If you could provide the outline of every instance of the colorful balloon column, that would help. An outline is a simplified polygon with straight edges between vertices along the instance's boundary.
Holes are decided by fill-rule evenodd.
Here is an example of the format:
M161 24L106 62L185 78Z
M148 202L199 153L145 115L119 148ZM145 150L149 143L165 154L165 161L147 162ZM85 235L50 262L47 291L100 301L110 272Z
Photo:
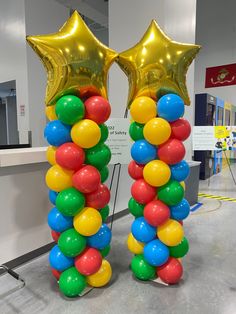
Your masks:
M106 78L108 67L113 61L116 54L97 40L89 30L77 12L75 12L57 34L28 37L28 41L41 58L48 71L48 81L46 101L50 106L46 107L46 115L49 121L45 128L44 136L50 145L47 150L47 159L51 165L46 175L46 183L49 189L49 199L54 206L48 214L48 224L51 229L52 237L57 244L53 247L49 255L49 261L53 274L58 281L61 292L68 297L75 297L82 294L87 285L94 287L102 287L108 283L112 275L112 270L110 264L105 258L109 253L112 234L110 229L105 223L109 213L110 191L104 183L109 175L107 166L111 157L110 148L104 143L108 137L108 127L104 124L110 115L111 107L106 98ZM67 66L68 71L63 72Z
M128 205L130 212L134 217L127 243L129 251L134 254L131 263L131 268L135 277L141 280L151 280L158 277L167 284L175 284L179 282L183 273L181 258L187 254L189 248L188 241L184 235L183 221L189 215L190 209L189 203L184 197L184 181L189 173L189 166L183 159L185 155L185 148L183 142L189 137L191 130L190 124L183 118L185 104L190 104L186 86L186 74L188 67L199 50L199 46L178 43L173 41L163 33L155 21L152 22L141 41L131 48L119 54L117 62L128 77L130 86L129 90L128 103L132 120L129 131L131 138L134 142L131 149L132 160L128 167L129 175L135 180L131 188L131 198Z

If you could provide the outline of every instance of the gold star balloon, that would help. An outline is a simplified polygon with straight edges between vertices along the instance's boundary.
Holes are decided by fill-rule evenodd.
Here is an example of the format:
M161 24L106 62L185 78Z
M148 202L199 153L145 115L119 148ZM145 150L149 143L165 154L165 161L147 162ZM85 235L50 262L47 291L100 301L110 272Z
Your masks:
M191 103L188 94L186 84L186 74L189 66L195 57L201 46L181 43L173 41L167 36L163 32L158 25L155 20L153 20L147 30L140 42L133 47L119 54L117 61L119 65L128 77L129 85L128 108L129 108L133 99L139 96L147 96L157 100L163 95L169 93L174 93L179 95L184 101L187 106Z
M27 36L27 41L39 56L47 71L47 85L45 101L46 105L51 105L55 104L56 100L62 96L71 93L82 98L94 95L100 95L107 99L107 75L109 68L117 56L117 53L103 44L94 36L76 10L72 15L57 33L45 35L31 36Z

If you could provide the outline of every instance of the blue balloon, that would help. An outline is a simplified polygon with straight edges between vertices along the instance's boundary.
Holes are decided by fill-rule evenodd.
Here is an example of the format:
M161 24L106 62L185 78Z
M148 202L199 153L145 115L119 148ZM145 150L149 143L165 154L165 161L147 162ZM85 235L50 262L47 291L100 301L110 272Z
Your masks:
M189 202L185 199L183 199L179 204L170 207L171 217L172 218L177 220L181 220L186 219L190 212L190 207Z
M111 241L112 235L110 228L105 224L102 224L102 225L98 232L95 234L91 236L87 237L87 245L94 248L98 249L102 249L109 245Z
M157 110L158 116L170 122L174 121L178 119L183 116L184 112L184 102L181 97L175 94L166 94L160 98L157 104Z
M181 182L179 181L183 181L188 177L190 170L190 168L188 164L185 160L182 160L182 161L176 164L170 166L171 170L171 179L175 180Z
M145 140L139 140L135 142L134 142L131 149L131 154L132 158L138 163L141 164L145 164L152 160L153 160L157 158L157 148L149 143Z
M59 232L62 232L68 229L73 227L73 217L65 216L60 213L56 207L53 207L49 213L48 214L48 224L52 230Z
M132 224L131 229L132 234L135 238L137 240L144 243L148 242L152 240L156 237L156 228L148 224L144 217L139 217L134 220Z
M46 126L44 132L44 136L50 145L57 146L59 146L67 142L71 142L72 141L70 133L71 129L71 126L64 124L58 120L52 120L54 121L50 121Z
M49 198L50 202L54 205L56 204L56 199L58 194L59 193L52 190L49 190Z
M144 258L150 265L155 266L160 266L167 262L167 261L169 257L169 251L168 247L159 240L157 239L154 240L145 245L144 250Z
M74 264L74 259L70 257L65 256L61 251L58 246L59 245L55 245L51 250L49 254L49 262L51 267L59 271L63 271L70 267L72 267Z

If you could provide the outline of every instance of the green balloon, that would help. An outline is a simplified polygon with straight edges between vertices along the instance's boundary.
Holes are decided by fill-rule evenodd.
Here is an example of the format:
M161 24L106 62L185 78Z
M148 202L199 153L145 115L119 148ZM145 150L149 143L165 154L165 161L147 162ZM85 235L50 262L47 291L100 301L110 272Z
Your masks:
M131 137L133 141L138 141L136 140L144 139L143 131L144 125L140 124L136 122L134 122L130 124L129 131L130 137Z
M84 208L85 204L85 198L83 194L76 189L72 187L64 190L59 193L56 199L56 206L57 208L63 215L68 216L73 216L75 215Z
M131 268L133 273L135 277L141 280L150 280L155 278L156 276L156 268L153 266L152 266L145 261L143 255L141 254L139 255L135 255L132 259L131 264Z
M108 164L111 158L111 152L109 148L106 144L102 143L100 143L92 148L86 150L86 163L91 165L99 169L101 169Z
M133 216L137 218L143 216L144 206L143 204L138 203L135 199L131 197L128 203L128 207L130 212Z
M59 285L60 290L65 296L70 297L75 297L82 293L86 286L86 277L79 273L75 267L71 267L60 274Z
M109 215L110 209L108 205L106 205L106 206L99 210L100 214L102 218L102 222L104 223Z
M181 258L185 256L188 252L189 248L189 244L187 239L184 237L180 244L176 246L169 247L170 256L177 258Z
M105 142L107 139L109 134L108 127L104 124L100 124L99 126L101 133L101 137L99 143Z
M180 183L176 181L172 180L171 179L168 183L158 188L158 193L157 191L158 199L159 199L168 205L171 206L178 205L176 204L180 203L184 196L184 190Z
M101 250L100 251L101 254L104 259L109 253L110 251L110 245L107 245L106 247Z
M56 105L55 110L58 117L63 123L71 125L84 118L85 110L84 105L80 98L77 97L73 95L66 95L62 97L56 102Z
M58 240L58 245L63 254L70 257L74 257L78 255L85 249L86 245L86 238L81 235L73 228L67 230L62 233L61 234Z
M104 183L107 179L109 175L109 170L107 166L103 167L103 168L99 170L101 177L101 182Z

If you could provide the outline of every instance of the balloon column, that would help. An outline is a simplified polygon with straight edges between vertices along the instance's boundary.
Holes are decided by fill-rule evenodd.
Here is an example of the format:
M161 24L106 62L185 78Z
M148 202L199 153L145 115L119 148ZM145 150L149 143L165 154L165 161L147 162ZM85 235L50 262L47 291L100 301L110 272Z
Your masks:
M130 86L128 104L133 121L130 126L129 133L134 142L131 149L132 160L128 168L129 175L135 180L131 188L131 198L128 205L130 212L135 218L132 224L130 233L127 240L128 249L134 254L131 264L131 268L135 277L142 280L150 280L158 277L167 284L177 284L182 277L183 269L180 259L188 253L188 240L184 237L183 220L189 215L190 207L188 202L184 197L184 181L189 173L189 166L183 159L185 155L185 148L182 142L187 139L191 131L190 124L183 118L184 112L184 105L189 103L186 85L186 74L188 67L199 50L199 46L183 44L171 41L161 30L153 20L147 31L140 42L133 47L121 53L118 58L118 63L129 79Z
M109 210L110 191L104 183L109 175L107 166L111 157L111 151L105 143L108 136L108 129L104 122L109 118L111 110L110 105L107 99L106 82L108 69L116 57L116 53L98 41L89 30L78 13L74 12L58 33L52 34L27 37L28 42L40 57L48 72L48 78L46 98L46 114L50 122L46 125L44 135L50 145L47 150L47 158L51 166L46 175L46 183L49 189L49 199L54 206L48 214L48 223L53 238L57 243L50 252L49 259L53 274L59 282L59 287L62 293L69 297L75 297L83 292L87 284L93 287L101 287L108 283L112 274L111 266L105 258L108 254L110 249L111 231L105 223Z

